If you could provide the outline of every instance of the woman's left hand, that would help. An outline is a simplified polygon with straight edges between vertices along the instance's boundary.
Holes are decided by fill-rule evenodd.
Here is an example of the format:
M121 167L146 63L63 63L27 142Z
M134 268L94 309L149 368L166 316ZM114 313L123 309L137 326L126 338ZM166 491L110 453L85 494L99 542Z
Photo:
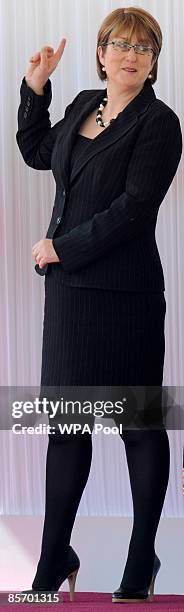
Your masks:
M32 255L39 267L42 268L47 264L50 263L55 263L60 262L58 255L57 255L53 246L52 239L50 239L44 238L46 239L42 239L33 246L32 251Z

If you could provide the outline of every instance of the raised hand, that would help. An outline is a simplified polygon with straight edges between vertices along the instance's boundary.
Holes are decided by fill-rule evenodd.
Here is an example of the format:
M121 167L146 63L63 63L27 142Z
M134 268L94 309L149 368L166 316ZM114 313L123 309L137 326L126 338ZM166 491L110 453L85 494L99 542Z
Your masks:
M39 95L43 95L43 88L47 81L49 77L56 68L63 54L66 42L66 38L62 39L58 48L55 53L53 48L46 46L42 48L40 52L38 52L30 58L30 65L26 73L25 78L28 86Z

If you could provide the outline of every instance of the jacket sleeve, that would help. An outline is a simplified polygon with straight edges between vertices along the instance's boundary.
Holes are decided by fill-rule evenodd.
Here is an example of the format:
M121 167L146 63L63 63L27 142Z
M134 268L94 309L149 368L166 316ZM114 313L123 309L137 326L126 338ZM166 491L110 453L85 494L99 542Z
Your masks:
M51 160L53 148L58 134L60 131L63 123L78 96L66 107L64 118L51 127L50 116L48 109L51 102L52 96L51 81L49 79L44 87L44 95L42 96L38 95L28 86L24 77L21 85L20 92L21 101L18 111L18 130L16 136L17 143L24 160L28 166L38 170L51 170Z
M170 108L167 112L159 111L147 121L140 132L129 163L125 191L118 197L103 211L94 215L91 219L77 226L61 237L53 238L53 246L66 272L72 272L85 266L108 253L113 249L137 237L143 232L149 231L150 222L157 213L160 205L169 188L177 169L182 151L182 139L179 119Z

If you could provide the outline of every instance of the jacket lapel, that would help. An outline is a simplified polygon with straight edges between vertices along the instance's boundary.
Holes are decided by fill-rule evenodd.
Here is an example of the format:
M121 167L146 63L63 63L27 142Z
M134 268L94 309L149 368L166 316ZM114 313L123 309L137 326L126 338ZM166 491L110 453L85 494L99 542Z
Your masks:
M80 127L83 122L92 111L99 106L100 102L106 94L107 90L100 90L93 92L86 92L87 100L83 99L77 107L74 121L70 124L70 128L66 134L62 138L62 149L64 152L64 157L62 154L62 169L61 167L62 178L66 186L74 181L77 175L89 161L92 157L113 144L119 139L124 137L127 133L137 122L139 116L147 111L150 104L154 102L156 97L153 89L150 83L146 82L141 92L127 106L118 116L115 121L95 138L89 142L89 146L85 150L84 155L80 155L78 162L75 165L75 171L70 174L70 160L72 149Z
M59 169L59 174L62 178L62 182L66 189L69 184L70 180L70 161L71 155L75 140L79 130L80 126L89 114L93 111L96 106L98 106L104 95L106 90L96 90L91 92L91 96L89 91L86 92L86 100L83 96L83 99L78 101L73 111L73 116L70 114L63 126L61 133L58 137L57 142L57 166Z
M113 144L118 140L124 136L137 122L137 115L132 113L127 116L126 121L120 121L118 116L116 123L112 124L102 132L96 137L89 142L89 146L84 151L84 155L80 155L79 159L75 165L75 169L71 173L70 180L70 184L74 181L77 175L92 158L100 152L104 150Z

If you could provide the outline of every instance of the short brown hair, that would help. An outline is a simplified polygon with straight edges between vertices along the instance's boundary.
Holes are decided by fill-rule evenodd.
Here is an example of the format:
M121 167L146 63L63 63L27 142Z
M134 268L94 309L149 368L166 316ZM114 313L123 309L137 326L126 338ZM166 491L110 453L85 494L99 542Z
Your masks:
M152 77L151 82L155 83L157 79L158 65L158 59L162 46L162 33L159 24L152 15L143 9L134 7L128 8L120 8L112 11L104 20L98 32L97 39L96 59L97 65L97 72L99 77L102 81L106 79L106 74L102 70L102 66L99 59L97 49L104 43L108 42L110 34L117 36L123 29L129 30L129 40L135 32L139 36L144 36L144 40L151 44L157 57L157 60L154 65L152 71Z

